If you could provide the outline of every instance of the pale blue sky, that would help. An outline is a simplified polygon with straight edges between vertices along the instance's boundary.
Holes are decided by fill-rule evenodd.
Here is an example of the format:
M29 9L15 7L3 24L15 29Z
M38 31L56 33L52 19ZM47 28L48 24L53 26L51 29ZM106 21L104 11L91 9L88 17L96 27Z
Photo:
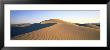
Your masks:
M75 10L70 11L60 10L61 11L57 10L11 10L10 12L11 20L11 24L26 23L38 23L45 20L52 19L57 19L55 18L60 19L68 22L75 23L98 23L100 19L100 13L99 12L101 11L95 11L97 10L91 11L86 11L82 10L84 11L81 11L77 10L79 11Z

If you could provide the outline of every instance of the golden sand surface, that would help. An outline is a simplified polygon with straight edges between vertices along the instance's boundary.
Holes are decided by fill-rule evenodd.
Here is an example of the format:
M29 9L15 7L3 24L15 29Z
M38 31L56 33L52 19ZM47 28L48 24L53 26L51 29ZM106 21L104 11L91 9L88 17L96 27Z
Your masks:
M14 37L13 40L100 40L100 29L92 28L83 26L79 26L75 24L65 23L67 22L63 23L65 22L60 23L62 22L55 24L51 26L37 30L27 33L22 34Z

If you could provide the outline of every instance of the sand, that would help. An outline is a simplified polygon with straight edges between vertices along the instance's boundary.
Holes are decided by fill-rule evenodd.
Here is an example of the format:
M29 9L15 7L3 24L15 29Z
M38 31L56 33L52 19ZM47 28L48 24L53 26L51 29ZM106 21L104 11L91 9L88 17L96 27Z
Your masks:
M37 30L27 33L19 35L14 37L13 40L100 40L100 30L95 28L92 28L83 26L79 26L75 24L71 24L66 22L64 23L65 22L60 23L62 22L55 24L51 26Z

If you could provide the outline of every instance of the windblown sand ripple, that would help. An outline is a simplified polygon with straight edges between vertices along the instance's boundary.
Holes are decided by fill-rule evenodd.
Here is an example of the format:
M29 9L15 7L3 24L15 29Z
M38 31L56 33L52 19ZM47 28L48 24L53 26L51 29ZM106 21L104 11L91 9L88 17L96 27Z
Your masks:
M86 27L82 26L79 26L75 24L63 23L58 23L56 24L55 24L52 26L44 28L37 30L27 33L20 35L14 37L13 40L100 40L100 30L95 28Z

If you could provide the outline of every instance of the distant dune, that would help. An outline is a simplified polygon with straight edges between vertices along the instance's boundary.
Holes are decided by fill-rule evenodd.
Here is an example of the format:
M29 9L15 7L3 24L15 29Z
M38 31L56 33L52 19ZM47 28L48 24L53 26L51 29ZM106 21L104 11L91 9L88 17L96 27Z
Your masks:
M93 28L100 29L100 26L95 24L78 24L76 25L83 26Z
M100 29L98 28L90 27L82 26L75 24L70 23L57 19L49 19L51 20L42 21L41 24L56 23L58 24L54 24L54 25L39 29L40 30L35 30L31 32L26 33L16 36L11 39L16 40L100 40Z
M12 27L26 27L32 25L29 23L24 23L20 24L11 24Z

